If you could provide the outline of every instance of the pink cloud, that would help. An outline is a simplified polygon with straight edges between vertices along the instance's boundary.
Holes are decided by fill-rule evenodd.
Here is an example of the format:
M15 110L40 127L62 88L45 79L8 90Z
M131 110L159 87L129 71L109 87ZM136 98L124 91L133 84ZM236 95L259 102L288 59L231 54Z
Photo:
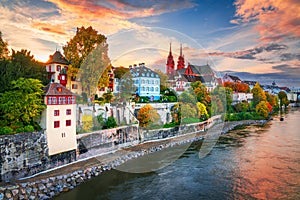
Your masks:
M236 14L235 14L238 19L232 22L246 22L256 21L255 29L259 32L260 36L260 40L265 41L272 41L281 40L286 37L300 37L300 1L296 0L261 0L257 1L251 0L236 0L234 4L236 7Z

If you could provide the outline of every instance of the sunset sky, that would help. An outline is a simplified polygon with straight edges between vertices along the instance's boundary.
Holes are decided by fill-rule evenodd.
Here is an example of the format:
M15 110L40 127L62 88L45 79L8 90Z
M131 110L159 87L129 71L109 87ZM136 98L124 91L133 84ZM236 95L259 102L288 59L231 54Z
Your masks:
M110 58L114 66L127 66L134 63L145 62L147 66L164 69L171 41L176 63L181 42L186 62L198 65L209 63L218 71L233 71L243 79L252 80L258 80L264 83L270 83L274 80L280 85L300 87L300 0L205 0L200 1L184 0L163 1L155 0L144 1L114 0L1 0L0 5L0 30L11 48L18 50L22 48L30 50L37 60L47 61L50 54L53 54L56 49L62 50L63 46L75 35L76 27L91 26L99 32L107 36L108 40Z

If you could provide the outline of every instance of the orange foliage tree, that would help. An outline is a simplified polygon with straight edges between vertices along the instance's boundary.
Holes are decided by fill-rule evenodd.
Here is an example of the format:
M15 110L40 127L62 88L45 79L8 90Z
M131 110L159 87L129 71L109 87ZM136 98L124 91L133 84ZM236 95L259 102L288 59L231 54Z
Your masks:
M141 127L145 127L150 126L158 122L160 118L160 117L156 110L149 104L143 106L138 113L138 115L137 117L139 121Z

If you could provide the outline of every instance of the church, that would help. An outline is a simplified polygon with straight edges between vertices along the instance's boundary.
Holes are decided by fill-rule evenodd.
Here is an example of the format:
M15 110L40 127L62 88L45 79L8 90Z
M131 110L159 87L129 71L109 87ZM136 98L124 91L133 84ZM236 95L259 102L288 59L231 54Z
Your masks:
M198 81L200 81L207 86L208 91L212 91L218 84L218 80L215 75L215 73L212 69L208 64L204 65L195 65L188 63L187 67L186 65L185 67L185 61L182 49L182 45L180 45L180 52L177 63L177 66L175 66L174 57L173 59L171 44L170 42L170 47L169 54L167 58L166 68L166 72L168 76L169 80L168 81L170 84L171 88L175 90L176 92L180 94L182 92L186 90L190 87L190 83Z

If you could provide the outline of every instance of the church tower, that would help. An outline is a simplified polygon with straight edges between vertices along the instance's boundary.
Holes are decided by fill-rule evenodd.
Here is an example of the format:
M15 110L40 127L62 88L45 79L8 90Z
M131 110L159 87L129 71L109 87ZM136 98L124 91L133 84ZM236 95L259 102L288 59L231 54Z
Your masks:
M177 70L184 69L185 68L185 64L184 57L182 53L182 45L181 43L180 50L180 54L178 58L177 69Z
M167 75L171 75L174 74L175 68L174 70L175 65L174 60L172 55L171 46L171 42L170 45L170 49L169 54L167 59L166 70Z

